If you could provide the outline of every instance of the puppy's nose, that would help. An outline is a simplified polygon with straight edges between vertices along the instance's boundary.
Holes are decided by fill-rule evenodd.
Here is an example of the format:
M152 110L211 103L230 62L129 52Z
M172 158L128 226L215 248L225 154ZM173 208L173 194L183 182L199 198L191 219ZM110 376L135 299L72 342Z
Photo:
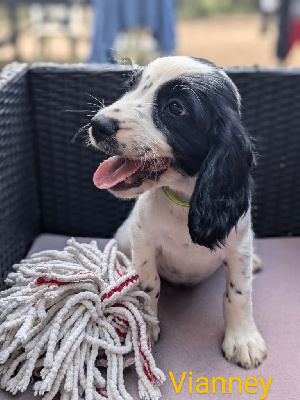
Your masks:
M119 122L116 120L112 118L108 118L102 115L97 115L92 118L91 122L92 130L92 134L95 139L97 143L103 141L108 137L112 135L117 132L119 126Z

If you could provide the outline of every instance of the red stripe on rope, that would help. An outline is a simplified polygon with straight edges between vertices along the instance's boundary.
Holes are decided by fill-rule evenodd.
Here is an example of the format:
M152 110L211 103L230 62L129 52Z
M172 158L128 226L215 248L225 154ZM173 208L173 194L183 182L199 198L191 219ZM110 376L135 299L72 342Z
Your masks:
M148 372L148 371L145 365L143 366L143 370L145 374L150 382L153 382L153 379ZM154 375L150 372L152 376Z
M115 327L116 333L117 333L119 337L121 337L125 339L126 337L126 333L122 332L119 328Z
M142 349L141 348L141 343L139 343L139 351L144 360L145 364L143 366L144 371L148 378L151 382L154 380L157 382L159 382L159 379L155 376L151 370L151 368L149 362L144 353ZM146 372L147 369L147 374Z
M123 323L124 323L125 326L129 327L130 325L128 321L117 316L116 318ZM120 304L118 303L117 302L114 306L118 306L116 304Z
M37 278L35 282L35 283L39 285L51 283L57 284L59 286L69 284L73 282L61 282L54 279L48 280L47 281L47 276L42 276L38 278Z
M79 272L78 275L90 274L93 272L89 271L82 271L84 272Z
M144 360L145 364L143 366L143 370L149 381L153 382L154 379L156 382L160 382L160 380L152 373L150 365L148 360L141 347L141 343L139 343L139 351L141 355ZM115 307L124 307L122 308L128 309L126 306L121 303L116 303L112 306ZM150 342L148 334L147 336L147 344L150 350ZM139 332L139 338L141 341L141 335ZM126 321L124 319L123 322L127 322L127 323L129 327L129 323ZM116 317L120 320L122 320L120 317Z
M96 391L102 396L106 398L108 398L108 396L103 392L101 388L96 388Z
M128 286L131 283L133 283L139 279L139 277L137 274L126 280L121 284L113 289L108 293L105 293L101 298L101 302L111 297L114 293L122 291L124 287Z
M115 264L115 269L119 276L123 276L123 275L119 270L117 266L117 264Z

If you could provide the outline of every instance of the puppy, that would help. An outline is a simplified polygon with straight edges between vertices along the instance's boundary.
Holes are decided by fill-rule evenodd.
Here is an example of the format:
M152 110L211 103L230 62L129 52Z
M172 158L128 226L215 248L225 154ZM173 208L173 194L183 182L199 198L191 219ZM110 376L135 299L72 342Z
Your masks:
M253 238L250 209L252 180L250 175L254 160L252 143L241 122L240 97L236 87L223 70L207 60L176 56L160 58L151 63L145 68L139 68L133 71L128 90L123 97L108 107L102 109L93 117L89 133L91 143L98 149L112 156L100 165L94 176L94 183L99 188L108 190L119 198L137 198L133 211L115 235L120 249L132 258L134 268L139 274L143 289L151 295L152 309L156 312L160 292L160 276L174 283L195 284L207 277L222 265L226 276L226 286L223 298L223 307L225 322L225 337L221 348L226 359L246 368L258 367L266 356L266 347L253 319L251 298L253 259ZM151 332L152 339L158 340L159 328Z

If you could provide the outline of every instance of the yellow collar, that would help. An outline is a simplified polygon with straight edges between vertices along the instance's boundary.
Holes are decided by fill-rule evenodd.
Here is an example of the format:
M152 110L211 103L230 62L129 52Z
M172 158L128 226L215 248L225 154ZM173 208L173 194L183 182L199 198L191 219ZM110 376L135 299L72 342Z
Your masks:
M178 205L182 206L183 207L189 207L189 202L185 202L178 199L175 194L169 187L165 186L163 186L162 189L164 193L170 200Z

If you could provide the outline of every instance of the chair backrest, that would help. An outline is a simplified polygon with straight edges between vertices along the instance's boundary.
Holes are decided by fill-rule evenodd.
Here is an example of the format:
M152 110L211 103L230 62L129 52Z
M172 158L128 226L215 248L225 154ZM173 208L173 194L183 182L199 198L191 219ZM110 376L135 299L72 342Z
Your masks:
M300 165L299 161L300 153L300 93L298 89L300 84L300 69L281 69L235 68L227 71L238 87L242 97L242 110L244 123L251 136L256 139L256 148L258 156L258 163L254 173L255 185L255 191L252 210L254 230L257 237L288 236L300 236Z
M102 102L106 105L116 100L124 91L123 83L130 73L127 67L118 66L112 67L81 67L36 65L30 71L31 86L34 96L34 114L36 126L41 207L42 211L42 228L46 231L65 233L71 235L100 236L111 236L132 207L131 203L118 200L108 193L96 189L92 182L92 176L102 158L98 152L85 146L85 135L80 133L72 143L72 139L79 128L89 122L88 112L82 113L76 111L99 108ZM262 70L255 68L235 68L226 70L238 87L242 96L243 112L243 119L247 129L257 142L258 162L254 175L256 187L253 203L253 219L255 234L260 237L300 235L300 170L299 166L300 148L300 90L300 70ZM75 110L68 114L65 110Z
M123 66L75 66L47 64L37 64L30 68L16 63L5 68L0 74L0 285L12 264L24 257L35 236L40 232L62 233L70 236L111 237L132 208L132 202L118 200L107 192L96 189L92 181L93 174L103 157L98 151L86 146L86 132L81 132L74 138L79 129L89 122L91 112L81 110L95 110L116 100L124 91L124 82L130 73L130 68ZM300 228L300 70L268 70L235 68L227 71L240 90L243 101L243 118L246 128L257 141L258 163L254 175L256 188L253 200L253 218L254 230L257 237L300 236Z

